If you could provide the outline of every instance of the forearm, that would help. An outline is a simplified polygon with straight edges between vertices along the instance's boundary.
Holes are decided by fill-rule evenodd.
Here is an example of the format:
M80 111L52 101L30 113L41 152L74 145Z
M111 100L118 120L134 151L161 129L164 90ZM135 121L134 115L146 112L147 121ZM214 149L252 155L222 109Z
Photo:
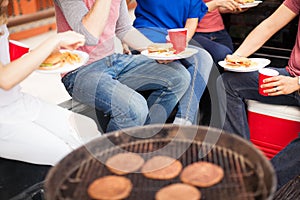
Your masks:
M141 51L147 49L148 46L154 42L151 41L136 29L134 28L133 28L129 31L128 31L126 35L122 38L122 42L126 43L127 45L136 50Z
M209 2L206 2L206 6L208 7L208 12L210 12L218 8L220 6L218 6L216 1L213 0Z
M35 70L37 69L39 65L43 62L52 51L58 47L59 41L57 35L55 35L44 42L37 47L25 56L18 59L10 63L5 66L0 66L0 87L3 89L8 90L10 89L21 82Z
M107 22L109 16L111 4L111 0L96 0L94 4L90 11L85 16L82 20L82 22L85 27L94 37L99 38L103 31Z
M84 35L86 39L86 45L97 45L99 37L102 33L104 29L104 25L107 21L109 15L110 7L111 0L96 0L93 6L90 11L84 2L85 1L79 0L54 0L57 5L61 10L68 24L71 28L73 30Z
M274 34L268 30L264 25L264 22L263 22L252 31L251 32L246 38L236 51L233 53L236 55L247 57L254 53L257 50Z
M208 8L208 12L210 12L216 9L218 9L220 13L227 13L236 11L240 11L241 9L238 4L242 2L242 0L213 0L211 1L206 3L206 4Z
M186 27L188 31L187 32L187 41L190 41L194 35L195 32L198 24L198 18L190 18L188 19L187 20L185 25L185 29Z
M247 57L253 53L257 50L272 36L279 30L287 24L294 18L298 16L290 10L285 6L282 4L271 16L266 19L255 28L247 37L241 45L236 51L235 54L236 54Z

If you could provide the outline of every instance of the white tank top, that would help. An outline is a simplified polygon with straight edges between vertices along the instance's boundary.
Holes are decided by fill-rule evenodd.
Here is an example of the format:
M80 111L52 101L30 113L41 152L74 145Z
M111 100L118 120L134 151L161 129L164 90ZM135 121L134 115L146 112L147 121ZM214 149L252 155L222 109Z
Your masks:
M10 61L9 50L9 43L8 39L9 33L6 25L1 25L0 28L0 34L1 32L0 39L0 62L5 65L6 63L7 65ZM8 91L6 91L0 88L0 106L8 105L9 104L17 100L21 95L21 89L20 85L17 85Z
M22 94L20 84L7 91L0 89L0 126L2 122L3 123L17 123L23 121L31 121L35 119L40 111L41 107L41 100L28 94L23 93ZM9 34L6 25L2 25L0 28L0 32L5 34L1 34L0 39L0 59L1 63L5 65L10 62L9 49L9 43L8 38Z

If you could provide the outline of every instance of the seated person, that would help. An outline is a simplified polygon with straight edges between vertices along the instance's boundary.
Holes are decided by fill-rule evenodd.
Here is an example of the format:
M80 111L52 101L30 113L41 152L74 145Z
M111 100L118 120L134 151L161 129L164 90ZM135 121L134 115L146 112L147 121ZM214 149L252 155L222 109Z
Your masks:
M224 13L239 13L245 11L246 9L240 9L240 3L242 3L242 0L204 0L208 8L208 11L201 21L200 21L198 25L195 33L193 37L194 42L198 43L211 54L215 63L219 61L224 59L228 54L232 54L233 50L233 46L231 38L225 28L221 14Z
M266 89L263 91L269 95L267 96L263 96L258 93L258 72L239 73L229 72L225 72L217 81L220 106L221 119L224 125L220 127L229 132L235 133L246 139L250 138L249 128L248 126L245 100L249 99L271 104L280 105L285 105L300 106L300 100L299 94L300 84L300 61L298 57L300 49L298 43L300 33L298 29L296 41L289 59L288 66L281 68L275 68L281 75L265 79L261 87L262 88L273 87L270 89ZM239 48L232 55L228 55L227 59L240 59L240 57L247 57L253 53L258 49L272 36L279 30L297 16L299 19L300 2L296 0L285 0L277 10L270 16L258 25L246 38Z
M167 65L157 63L156 61L141 55L133 55L119 54L115 53L115 36L126 43L133 48L141 51L147 48L152 43L138 31L132 27L125 0L116 1L108 0L103 1L93 0L78 1L70 0L55 0L56 17L57 27L59 32L69 30L73 30L81 33L86 36L87 41L85 45L79 49L89 54L89 59L86 65L64 75L62 80L69 94L76 100L102 111L111 118L107 126L107 132L125 128L156 123L165 123L174 108L187 89L190 79L188 72L181 64L173 62ZM139 92L153 90L146 100Z
M53 166L66 155L86 142L95 136L100 135L96 125L92 119L71 112L58 106L47 103L38 98L32 96L21 92L20 82L28 76L55 50L61 47L71 49L75 49L84 44L85 40L84 36L72 31L56 34L31 51L25 56L14 61L10 62L9 47L9 33L6 25L7 21L6 11L9 1L7 0L0 0L0 95L0 156L3 158L21 161L36 164L49 165ZM80 128L82 123L86 125L84 129Z
M177 1L171 0L155 1L149 0L137 0L137 6L135 10L135 19L133 25L143 33L148 38L153 42L160 43L166 43L167 41L166 37L168 34L167 30L175 28L187 28L187 40L190 41L194 33L198 23L198 20L201 19L206 12L207 8L203 1L195 0L175 0ZM199 51L191 57L174 61L183 64L188 70L192 79L188 89L184 96L180 99L177 113L176 114L174 122L176 124L184 124L188 125L193 124L198 124L197 117L199 107L199 103L205 88L212 66L212 58L204 49L189 45L190 48L195 48Z
M221 117L224 125L221 127L226 131L237 134L246 139L250 140L250 134L247 120L246 105L245 100L250 99L266 103L277 105L283 105L300 106L300 63L299 56L300 50L299 46L300 32L298 27L295 45L294 46L289 59L288 66L281 68L276 68L280 75L270 78L264 79L264 83L261 88L273 87L264 91L269 96L263 96L258 93L258 72L238 73L226 72L219 78L217 82L221 113ZM239 48L233 54L228 56L229 59L239 59L240 56L247 57L257 50L271 37L278 31L296 17L300 20L299 14L300 8L300 1L296 0L285 0L273 14L259 24L246 38ZM300 158L298 154L300 150L300 142L299 137L293 141L274 157L271 161L275 169L278 180L277 190L296 176L300 175Z
M228 32L226 31L221 14L224 13L238 13L243 11L247 9L241 9L239 5L243 0L204 0L208 8L208 12L204 16L198 24L196 31L192 39L192 44L202 47L210 53L213 59L214 63L209 79L207 89L204 94L203 99L200 105L203 112L201 124L213 126L218 126L220 120L218 114L217 116L218 111L214 111L218 106L218 101L216 87L216 80L219 75L224 71L222 67L218 65L219 60L224 60L227 54L232 54L233 50L233 46L231 38Z

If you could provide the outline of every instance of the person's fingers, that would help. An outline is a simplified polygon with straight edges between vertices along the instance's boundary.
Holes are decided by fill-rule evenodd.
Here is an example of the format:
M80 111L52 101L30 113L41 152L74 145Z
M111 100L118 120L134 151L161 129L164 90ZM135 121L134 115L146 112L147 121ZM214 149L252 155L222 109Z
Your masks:
M155 60L160 64L167 64L174 61L175 60Z

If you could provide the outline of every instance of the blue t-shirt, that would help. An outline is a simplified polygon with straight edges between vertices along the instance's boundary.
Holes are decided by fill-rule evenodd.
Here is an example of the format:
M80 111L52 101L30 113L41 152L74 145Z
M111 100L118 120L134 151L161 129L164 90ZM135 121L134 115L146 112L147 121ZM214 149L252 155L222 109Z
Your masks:
M166 42L165 36L167 35L167 29L178 28L183 28L185 25L187 19L192 18L197 18L201 20L203 16L207 13L208 9L205 3L201 0L137 0L137 6L135 10L135 16L136 18L133 25L149 38L151 40L154 42Z

